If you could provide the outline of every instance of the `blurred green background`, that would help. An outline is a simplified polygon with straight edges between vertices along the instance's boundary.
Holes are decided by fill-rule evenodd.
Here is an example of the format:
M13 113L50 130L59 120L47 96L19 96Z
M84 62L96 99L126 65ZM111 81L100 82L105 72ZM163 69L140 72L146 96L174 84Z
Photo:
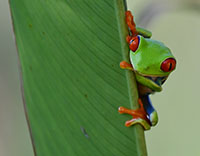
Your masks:
M200 0L127 0L128 7L132 12L134 14L137 25L149 29L153 34L153 39L159 40L165 43L171 49L177 60L177 67L176 71L172 73L164 86L164 91L151 96L152 102L159 114L159 124L150 131L145 132L147 145L149 156L186 156L190 155L195 156L200 155L200 150L198 150L200 137L198 133L200 129L198 118L200 108L198 95L200 75L199 66L199 60L200 56L199 49L200 42L199 38L200 34ZM19 66L14 37L12 30L11 19L7 0L0 0L0 126L0 156L33 156L32 148L24 113L22 100L20 90Z

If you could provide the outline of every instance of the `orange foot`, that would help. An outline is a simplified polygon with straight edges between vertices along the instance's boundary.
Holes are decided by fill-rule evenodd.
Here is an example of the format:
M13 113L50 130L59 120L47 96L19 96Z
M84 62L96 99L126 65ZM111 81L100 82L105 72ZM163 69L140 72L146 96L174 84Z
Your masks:
M126 22L128 26L129 27L132 34L132 38L133 36L137 36L137 34L138 34L136 29L136 25L133 19L133 15L132 15L131 11L126 11L125 15L126 17Z
M138 124L138 123L142 125L143 126L145 130L149 130L151 126L150 127L150 122L144 109L143 104L141 100L141 99L138 100L140 107L140 108L136 110L133 110L122 107L119 107L119 113L124 114L124 113L129 114L133 116L133 119L126 121L125 126L130 127L131 125Z
M125 61L121 61L120 64L120 68L124 69L133 70L133 69L132 65Z

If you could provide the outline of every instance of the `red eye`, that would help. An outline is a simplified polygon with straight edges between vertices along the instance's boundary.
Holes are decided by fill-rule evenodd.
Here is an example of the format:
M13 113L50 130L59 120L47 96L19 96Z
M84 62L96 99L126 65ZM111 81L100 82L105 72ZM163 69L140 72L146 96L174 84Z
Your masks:
M139 43L139 38L140 37L136 36L132 38L129 43L129 48L134 52L138 49Z
M162 62L161 66L161 70L165 72L169 72L175 69L176 65L176 60L173 58L168 58Z

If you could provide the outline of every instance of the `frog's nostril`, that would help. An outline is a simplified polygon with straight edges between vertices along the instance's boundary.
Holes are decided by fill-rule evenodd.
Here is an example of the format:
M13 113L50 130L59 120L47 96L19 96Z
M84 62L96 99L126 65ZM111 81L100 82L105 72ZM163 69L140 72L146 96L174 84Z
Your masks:
M173 58L168 58L162 62L161 66L161 70L165 72L169 72L175 69L176 65L176 60Z

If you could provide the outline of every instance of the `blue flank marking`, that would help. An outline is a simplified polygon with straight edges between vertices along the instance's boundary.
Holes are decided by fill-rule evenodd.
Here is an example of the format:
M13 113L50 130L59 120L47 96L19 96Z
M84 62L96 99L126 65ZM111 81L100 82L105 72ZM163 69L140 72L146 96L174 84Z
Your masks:
M143 103L143 105L147 114L148 114L148 118L149 117L151 113L155 111L155 110L152 104L148 95L145 95L140 97Z

